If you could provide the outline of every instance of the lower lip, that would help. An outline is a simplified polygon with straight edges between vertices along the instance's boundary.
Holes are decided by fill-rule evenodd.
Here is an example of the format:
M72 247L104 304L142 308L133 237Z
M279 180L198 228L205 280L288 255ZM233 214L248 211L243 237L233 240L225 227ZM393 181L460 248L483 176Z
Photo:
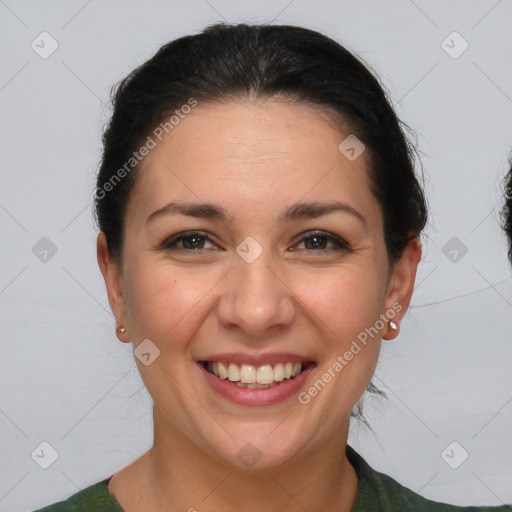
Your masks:
M311 364L300 374L294 378L287 381L283 381L279 384L270 388L262 389L249 389L240 387L233 383L218 377L206 370L202 363L198 363L208 383L214 390L225 398L239 404L256 406L269 405L283 401L298 393L315 366Z

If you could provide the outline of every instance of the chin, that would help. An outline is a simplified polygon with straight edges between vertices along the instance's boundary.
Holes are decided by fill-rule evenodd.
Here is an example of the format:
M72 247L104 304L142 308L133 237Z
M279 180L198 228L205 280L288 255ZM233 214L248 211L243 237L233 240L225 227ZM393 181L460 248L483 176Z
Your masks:
M267 424L263 425L259 424L246 425L238 429L229 426L225 428L232 434L232 438L224 432L222 439L213 440L209 431L208 447L225 463L241 469L258 470L277 468L285 465L297 456L308 444L303 427L300 427L300 437L294 433L299 434L299 426L296 428L282 424L278 427L278 422L273 422L271 425Z

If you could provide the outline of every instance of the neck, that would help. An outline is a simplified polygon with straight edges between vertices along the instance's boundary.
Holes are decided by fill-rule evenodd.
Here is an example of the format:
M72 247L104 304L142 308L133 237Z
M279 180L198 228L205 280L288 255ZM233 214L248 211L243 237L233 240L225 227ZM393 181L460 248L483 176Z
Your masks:
M132 465L133 484L129 492L130 498L120 503L127 512L132 512L127 502L138 505L132 510L150 510L155 512L174 510L205 512L223 510L243 510L248 512L277 511L303 512L307 510L350 512L357 493L358 479L345 454L349 422L339 435L321 447L316 447L307 453L298 455L285 464L267 469L239 469L207 452L207 448L194 445L189 438L175 428L155 404L154 411L154 446ZM144 500L137 499L135 487L143 488Z

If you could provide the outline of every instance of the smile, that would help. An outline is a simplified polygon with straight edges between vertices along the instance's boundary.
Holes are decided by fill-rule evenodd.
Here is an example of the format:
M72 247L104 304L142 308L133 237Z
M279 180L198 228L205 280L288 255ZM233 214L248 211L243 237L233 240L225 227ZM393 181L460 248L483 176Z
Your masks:
M248 364L243 364L239 365L231 362L215 362L209 361L204 363L206 370L223 380L227 380L240 387L248 389L266 389L275 386L284 381L291 380L304 371L307 366L307 363L280 362L273 365L267 364L256 366Z
M307 380L316 368L317 363L295 354L281 353L253 355L236 353L210 355L200 360L196 360L197 366L201 371L207 385L216 395L235 403L247 406L267 406L288 400L297 395L306 384Z

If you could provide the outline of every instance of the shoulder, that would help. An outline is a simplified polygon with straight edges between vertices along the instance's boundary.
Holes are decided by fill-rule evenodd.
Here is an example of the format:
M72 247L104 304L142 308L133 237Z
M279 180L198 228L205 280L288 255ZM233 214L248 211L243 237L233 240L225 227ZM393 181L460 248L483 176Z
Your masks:
M112 495L109 493L108 486L109 478L90 486L71 496L64 501L59 502L40 509L34 512L81 512L85 511L112 512L123 512L123 510Z
M425 498L400 484L392 478L373 469L354 449L347 445L346 455L359 477L359 486L352 512L360 512L370 510L378 510L382 512L431 512L512 512L512 505L481 507L463 507L432 501ZM375 508L377 504L380 508Z

